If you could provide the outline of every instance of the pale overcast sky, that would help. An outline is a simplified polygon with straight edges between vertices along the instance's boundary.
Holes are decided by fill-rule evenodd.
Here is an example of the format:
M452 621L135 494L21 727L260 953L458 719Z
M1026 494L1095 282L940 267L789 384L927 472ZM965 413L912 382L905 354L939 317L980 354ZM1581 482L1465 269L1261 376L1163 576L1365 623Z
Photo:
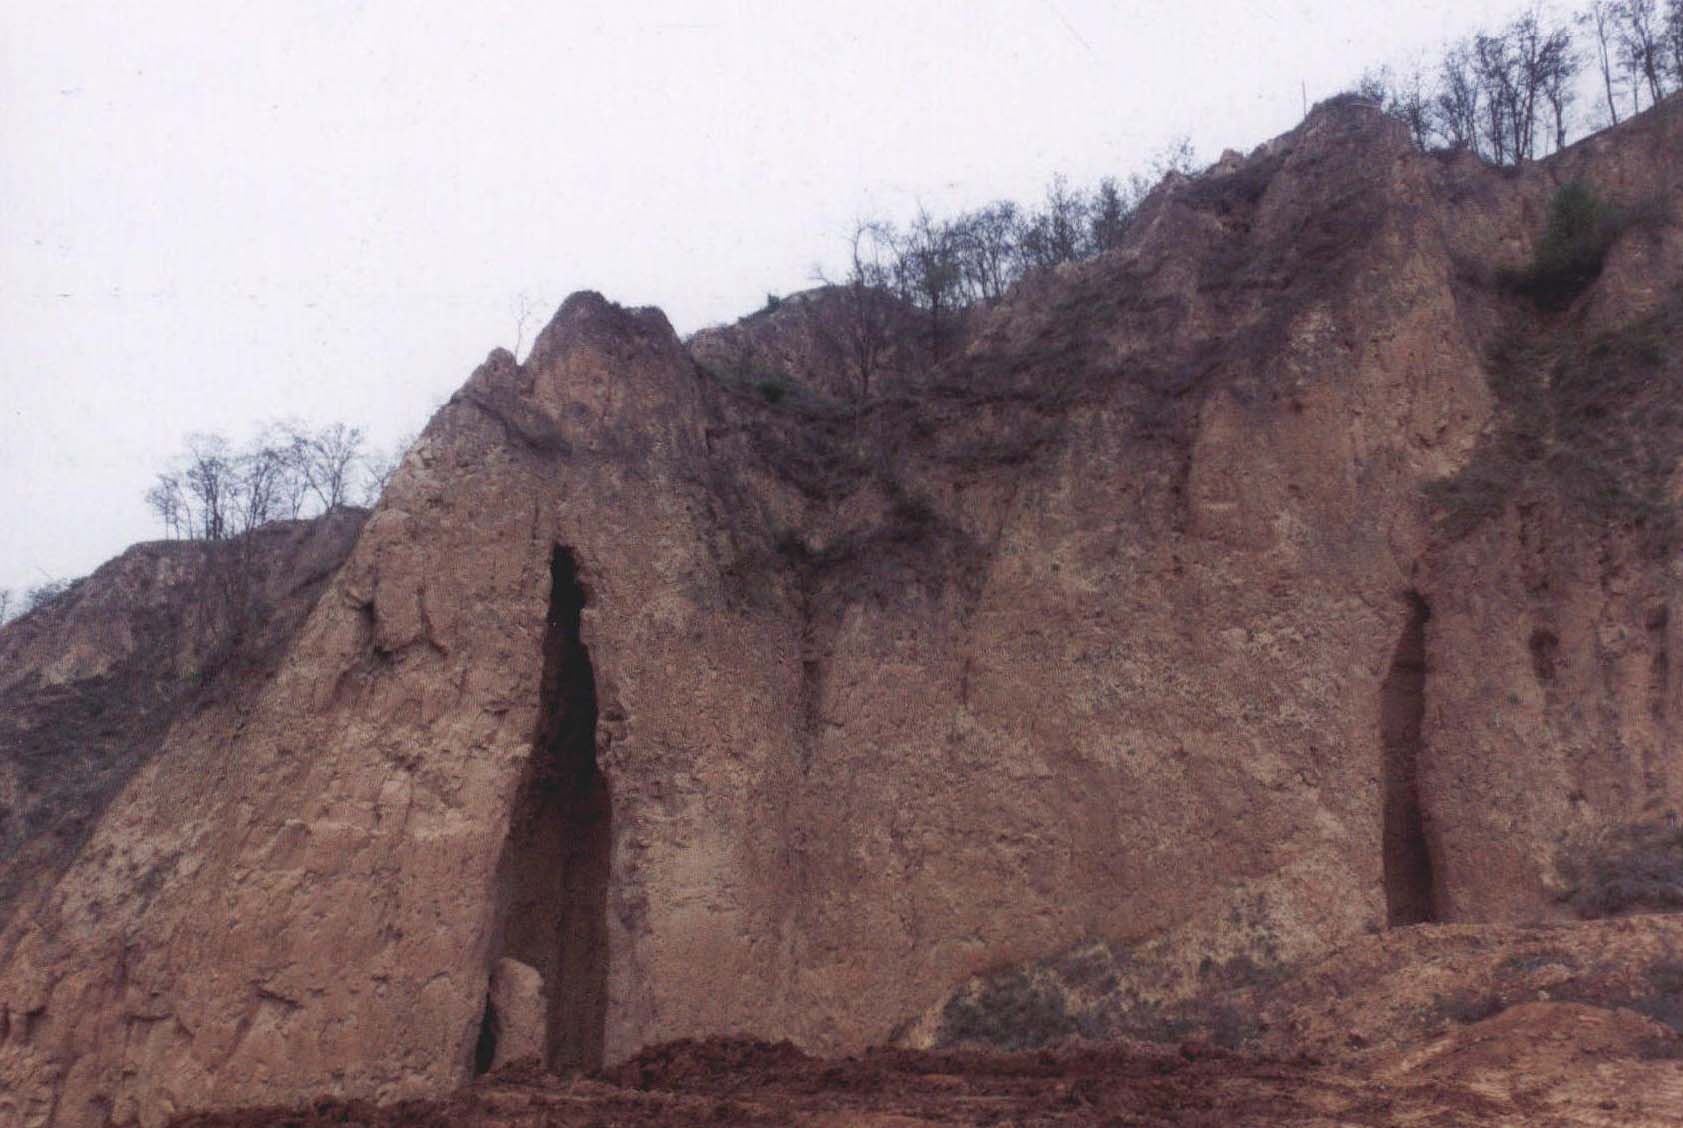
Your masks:
M513 345L512 298L525 290L551 309L571 290L592 287L623 303L661 305L681 333L751 311L770 293L802 289L858 216L960 208L1002 196L1031 201L1056 170L1081 183L1142 168L1169 139L1188 134L1206 161L1228 147L1245 150L1295 125L1303 104L1343 89L1365 66L1433 47L1519 9L1514 2L1307 0L1288 4L1047 0L924 2L353 2L9 3L0 8L0 588L84 574L134 541L160 536L141 495L190 430L218 430L243 439L258 422L285 416L364 423L382 444L416 429L494 345Z

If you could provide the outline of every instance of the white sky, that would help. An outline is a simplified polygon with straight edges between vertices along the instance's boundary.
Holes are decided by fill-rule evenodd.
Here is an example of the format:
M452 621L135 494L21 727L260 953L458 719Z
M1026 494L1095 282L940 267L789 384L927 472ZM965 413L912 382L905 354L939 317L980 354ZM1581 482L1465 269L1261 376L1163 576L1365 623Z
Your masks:
M1510 2L1304 0L1283 4L1029 0L626 3L567 2L13 3L0 6L0 587L84 574L134 541L160 536L141 495L190 430L218 430L243 440L256 423L283 416L365 423L381 444L417 428L493 346L514 344L513 296L526 290L550 310L575 288L665 309L680 333L745 314L773 293L805 288L818 261L836 262L841 235L862 215L904 216L920 200L939 212L1003 197L1032 201L1055 170L1082 184L1140 169L1173 136L1189 134L1206 161L1292 128L1303 103L1339 91L1367 66L1431 48L1520 8Z

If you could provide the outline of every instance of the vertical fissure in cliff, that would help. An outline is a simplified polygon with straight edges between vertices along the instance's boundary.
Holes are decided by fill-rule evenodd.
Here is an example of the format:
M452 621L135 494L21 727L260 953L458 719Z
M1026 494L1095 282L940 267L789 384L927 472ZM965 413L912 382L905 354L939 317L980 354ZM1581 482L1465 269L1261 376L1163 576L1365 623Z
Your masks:
M1427 682L1426 627L1431 609L1417 592L1408 593L1406 622L1381 689L1382 800L1383 808L1382 850L1388 922L1391 927L1434 921L1434 877L1420 787L1420 765Z
M596 760L597 699L593 665L580 631L586 596L572 552L558 545L552 553L550 601L544 638L539 720L529 771L511 818L510 835L499 872L500 936L496 954L526 964L540 972L546 994L543 1062L553 1070L590 1069L602 1064L608 964L606 912L610 871L611 811L609 785ZM498 1038L508 1036L487 1006L487 1026L493 1029L481 1039L477 1065L487 1068Z

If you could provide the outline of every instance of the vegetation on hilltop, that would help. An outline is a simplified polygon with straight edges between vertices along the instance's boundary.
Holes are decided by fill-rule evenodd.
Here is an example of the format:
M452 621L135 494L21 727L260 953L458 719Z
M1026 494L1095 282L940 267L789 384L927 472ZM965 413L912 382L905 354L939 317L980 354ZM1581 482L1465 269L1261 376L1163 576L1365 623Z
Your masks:
M269 522L312 517L354 504L373 505L410 440L403 440L391 453L370 449L364 429L337 422L313 428L294 421L269 425L250 441L238 447L221 434L196 432L187 437L184 450L144 494L148 506L161 523L166 537L228 546ZM50 578L21 592L0 587L0 624L47 604L71 590L75 580ZM244 550L221 552L219 558L241 558ZM246 566L232 568L233 574L244 574Z
M1450 46L1434 61L1419 59L1400 71L1385 67L1365 73L1356 89L1405 123L1421 149L1464 149L1498 165L1517 165L1562 148L1585 130L1614 125L1683 88L1683 0L1648 0L1593 0L1574 14L1552 17L1533 7L1498 29L1481 31ZM1579 110L1584 76L1591 78L1595 92L1585 113Z
M1366 73L1353 90L1404 123L1422 151L1465 150L1497 165L1516 166L1567 146L1569 140L1655 105L1683 86L1683 0L1631 0L1595 0L1579 13L1554 19L1534 8L1504 25L1448 46L1434 63L1419 61L1401 71L1386 66ZM1089 190L1054 175L1040 204L1025 206L1004 199L949 217L934 216L922 207L902 225L880 217L860 221L849 234L842 276L818 275L846 295L843 328L863 396L883 362L902 307L920 312L920 344L933 364L951 349L964 310L997 302L1019 281L1116 247L1152 185L1171 173L1192 174L1197 162L1191 144L1184 139L1157 156L1149 175L1102 179ZM1613 226L1585 213L1598 207L1591 193L1564 202L1577 207L1550 236L1533 276L1539 292L1556 292L1593 278ZM1580 109L1587 76L1604 99Z

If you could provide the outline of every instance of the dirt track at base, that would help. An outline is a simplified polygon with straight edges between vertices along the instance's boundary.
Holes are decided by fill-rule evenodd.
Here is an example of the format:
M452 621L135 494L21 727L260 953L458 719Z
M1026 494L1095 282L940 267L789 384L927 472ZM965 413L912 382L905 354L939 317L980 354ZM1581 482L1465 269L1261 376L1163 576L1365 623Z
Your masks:
M377 1106L369 1102L325 1100L307 1108L242 1110L182 1117L171 1128L642 1128L688 1125L796 1125L808 1128L915 1128L920 1125L1072 1125L1209 1128L1243 1125L1348 1126L1673 1126L1683 1122L1683 1038L1631 1012L1568 1004L1526 1004L1407 1050L1387 1050L1329 1062L1232 1054L1194 1043L1177 1048L1133 1044L1009 1055L881 1050L835 1061L812 1058L787 1044L718 1039L662 1045L590 1078L562 1078L520 1065L498 1072L442 1100Z

